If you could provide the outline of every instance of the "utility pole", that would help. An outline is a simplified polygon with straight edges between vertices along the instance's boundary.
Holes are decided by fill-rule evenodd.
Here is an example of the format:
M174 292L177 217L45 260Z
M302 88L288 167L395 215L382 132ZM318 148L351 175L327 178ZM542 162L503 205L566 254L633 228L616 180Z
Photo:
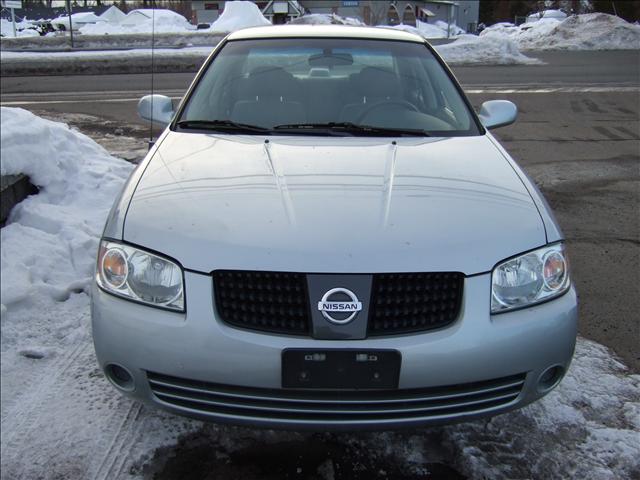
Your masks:
M66 0L66 7L69 18L69 27L70 37L71 47L73 50L74 46L73 32L72 17L72 11L71 0Z
M15 22L15 9L21 9L23 8L22 4L22 0L2 0L0 5L3 9L6 8L10 10L12 25L14 38L17 37L17 30Z
M17 36L15 18L15 13L14 8L11 8L10 10L11 14L13 29L13 35L15 39Z

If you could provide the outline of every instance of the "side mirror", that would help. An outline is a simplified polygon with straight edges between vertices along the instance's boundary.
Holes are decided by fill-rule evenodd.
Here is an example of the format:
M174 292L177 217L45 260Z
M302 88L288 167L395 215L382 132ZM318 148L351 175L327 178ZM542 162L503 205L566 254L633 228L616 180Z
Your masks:
M146 95L139 100L138 107L138 114L142 119L150 121L155 124L162 126L168 125L172 120L174 113L172 101L170 98L163 95Z
M494 129L514 123L517 117L517 106L510 101L504 100L492 100L483 103L479 113L479 117L483 125L488 129Z

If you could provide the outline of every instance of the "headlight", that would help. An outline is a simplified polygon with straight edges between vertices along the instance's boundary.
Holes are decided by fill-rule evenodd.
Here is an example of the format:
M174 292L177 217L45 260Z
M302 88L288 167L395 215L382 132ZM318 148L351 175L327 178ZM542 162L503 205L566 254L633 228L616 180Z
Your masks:
M184 312L183 270L177 264L163 257L123 244L103 240L100 245L97 268L97 281L99 286L110 293L147 304Z
M563 244L558 243L519 256L506 261L496 266L492 273L491 313L498 313L535 304L558 296L566 292L570 286L568 261Z

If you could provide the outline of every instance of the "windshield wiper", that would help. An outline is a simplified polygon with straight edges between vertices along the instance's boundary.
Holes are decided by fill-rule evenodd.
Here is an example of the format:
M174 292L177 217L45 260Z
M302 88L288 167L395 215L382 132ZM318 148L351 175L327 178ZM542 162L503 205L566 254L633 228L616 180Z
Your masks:
M183 120L176 123L179 128L186 129L194 129L218 131L229 131L247 133L259 133L263 134L272 132L267 128L253 125L235 122L228 120Z
M321 131L329 133L334 132L348 134L357 134L365 136L418 136L425 137L430 135L426 131L418 129L390 128L367 125L355 124L351 122L329 122L327 123L287 124L279 125L273 127L273 131L288 131L300 133L303 131Z

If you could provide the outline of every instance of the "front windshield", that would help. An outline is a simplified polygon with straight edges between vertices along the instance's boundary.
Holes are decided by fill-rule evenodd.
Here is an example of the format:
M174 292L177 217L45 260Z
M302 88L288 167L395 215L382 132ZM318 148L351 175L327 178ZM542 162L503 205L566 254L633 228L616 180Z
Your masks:
M428 48L423 44L407 42L357 39L310 38L232 40L222 48L199 81L177 122L178 128L232 128L244 133L240 126L270 133L303 131L307 134L330 134L337 130L353 135L365 135L378 130L384 133L402 132L414 135L449 136L478 135L479 131L466 104L450 78Z

